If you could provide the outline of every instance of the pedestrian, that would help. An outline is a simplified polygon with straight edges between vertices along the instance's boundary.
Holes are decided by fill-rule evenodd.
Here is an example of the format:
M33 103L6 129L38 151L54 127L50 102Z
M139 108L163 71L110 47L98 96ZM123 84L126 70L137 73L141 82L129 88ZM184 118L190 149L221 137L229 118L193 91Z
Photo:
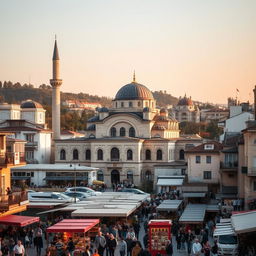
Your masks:
M88 244L85 248L85 253L84 251L83 256L90 256L91 255L90 250L90 248Z
M106 245L106 240L104 236L103 237L102 232L99 231L95 238L95 243L96 249L97 249L100 256L103 256L104 254L105 249Z
M130 255L134 256L138 256L140 254L141 250L141 246L139 242L137 241L135 245L132 250L132 254Z
M189 256L191 254L192 244L194 239L194 235L192 233L190 229L189 228L188 232L185 237L187 246L187 251Z
M117 244L117 242L113 234L111 232L108 246L109 250L109 252L110 256L114 256L114 254Z
M201 254L202 248L201 244L200 244L198 239L195 239L195 241L192 246L192 252L194 256L200 256Z
M18 240L17 244L14 246L13 251L15 256L24 256L25 254L25 249L23 245L22 244L21 240Z
M125 239L127 246L127 256L131 256L132 247L133 245L133 241L129 235L126 237L126 241Z
M39 231L34 239L34 245L36 249L37 256L41 256L41 251L43 247L43 241L42 236L40 232Z
M204 256L210 256L211 248L210 243L209 245L209 241L207 241L203 246L203 248Z
M93 254L91 255L94 256L100 256L97 249L95 249Z
M148 247L145 247L145 249L142 249L139 255L140 256L151 256L151 252L150 254Z
M65 255L64 249L64 245L61 240L60 238L56 243L55 245L56 251L56 253L57 251L56 256L61 256Z
M181 247L181 235L179 231L176 236L177 250L178 251L180 251Z
M127 244L123 237L120 237L119 246L119 250L120 256L127 256Z
M75 247L72 237L70 237L67 245L67 250L70 256L73 256L74 255Z
M166 252L167 256L172 256L173 254L173 246L171 241L169 240L168 240L166 248Z

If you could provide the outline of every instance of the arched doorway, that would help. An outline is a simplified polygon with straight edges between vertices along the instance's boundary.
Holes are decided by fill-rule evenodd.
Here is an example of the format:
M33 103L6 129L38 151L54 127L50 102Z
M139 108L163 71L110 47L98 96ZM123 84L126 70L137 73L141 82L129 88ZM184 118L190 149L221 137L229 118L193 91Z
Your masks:
M118 170L112 170L111 175L111 183L117 184L120 183L120 174Z

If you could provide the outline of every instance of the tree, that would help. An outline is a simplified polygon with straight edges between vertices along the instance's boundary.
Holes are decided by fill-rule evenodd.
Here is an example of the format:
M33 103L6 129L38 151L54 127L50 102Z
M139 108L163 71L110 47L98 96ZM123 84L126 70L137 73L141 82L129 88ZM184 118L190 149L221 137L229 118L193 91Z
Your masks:
M216 121L212 121L207 125L206 129L207 130L205 131L210 133L210 139L218 139L220 135L221 135L223 131L222 132L222 128L218 127L218 122Z

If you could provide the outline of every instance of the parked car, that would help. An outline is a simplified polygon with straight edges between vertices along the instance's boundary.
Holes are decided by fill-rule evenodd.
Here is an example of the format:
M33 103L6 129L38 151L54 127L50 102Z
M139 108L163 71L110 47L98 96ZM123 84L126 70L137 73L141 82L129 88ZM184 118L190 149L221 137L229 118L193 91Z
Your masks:
M102 193L103 192L96 191L90 188L86 187L69 187L71 188L67 188L65 192L74 192L74 191L87 193L93 196L101 195Z
M148 194L143 191L135 188L124 188L119 192L127 192L137 194L146 194L144 195Z
M28 198L30 202L41 202L58 203L62 202L65 203L70 203L75 202L75 199L64 194L65 193L53 192L36 192L32 193L28 193ZM79 199L76 201L80 201Z
M70 197L78 199L81 201L85 201L86 199L87 198L92 196L88 193L82 192L64 192L64 194Z
M29 193L36 193L36 191L34 190L26 190L28 194Z

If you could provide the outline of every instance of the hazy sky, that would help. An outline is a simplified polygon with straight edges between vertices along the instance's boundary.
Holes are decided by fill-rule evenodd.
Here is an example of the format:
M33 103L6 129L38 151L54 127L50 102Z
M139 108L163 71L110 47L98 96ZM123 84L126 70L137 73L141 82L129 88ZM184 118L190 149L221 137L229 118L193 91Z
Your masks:
M152 90L165 90L177 97L186 93L196 100L225 103L227 96L236 96L236 87L240 90L239 99L244 101L252 98L252 90L256 82L256 0L186 0L77 0L2 0L0 4L0 81L8 80L24 83L30 81L37 86L43 83L48 83L51 76L51 61L55 34L57 34L59 50L61 61L61 76L63 80L62 90L68 92L82 92L113 97L119 88L132 80L132 73L135 68L138 82L143 84Z

